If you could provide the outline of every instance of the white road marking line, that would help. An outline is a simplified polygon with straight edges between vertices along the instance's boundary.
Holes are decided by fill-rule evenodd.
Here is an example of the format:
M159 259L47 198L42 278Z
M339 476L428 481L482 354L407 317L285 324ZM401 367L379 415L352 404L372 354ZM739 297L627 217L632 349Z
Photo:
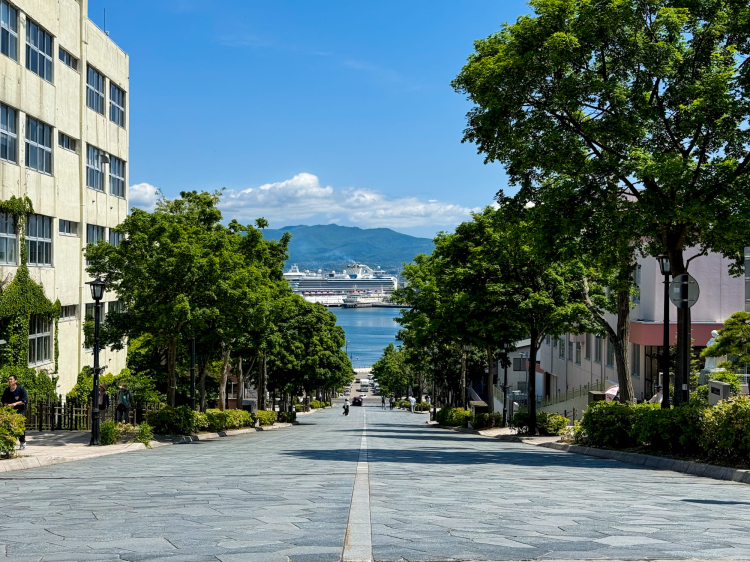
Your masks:
M366 411L363 411L363 429L357 466L351 502L342 562L372 562L372 534L370 510L370 499L369 468L367 454L366 419Z

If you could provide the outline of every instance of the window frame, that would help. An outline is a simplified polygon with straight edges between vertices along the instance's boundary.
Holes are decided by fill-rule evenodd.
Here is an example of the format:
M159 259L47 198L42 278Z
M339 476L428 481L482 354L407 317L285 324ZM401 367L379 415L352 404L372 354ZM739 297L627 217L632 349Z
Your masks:
M78 68L79 60L68 51L58 44L58 59L65 65L77 72L78 72Z
M110 155L109 158L110 161L109 166L109 194L124 199L126 191L126 163L125 161L114 156ZM113 186L119 186L117 193L113 191ZM122 175L117 175L118 169L120 166Z
M580 365L581 365L582 359L582 346L581 342L575 342L575 364Z
M78 154L77 153L78 140L58 130L58 146L64 150Z
M70 237L78 237L78 222L64 219L58 219L58 231L59 235ZM69 228L65 228L66 224Z
M559 339L559 350L558 354L559 358L564 360L566 355L566 351L565 338L561 337L557 339Z
M46 29L27 16L26 23L26 61L25 63L26 69L52 84L54 75L54 38ZM32 27L36 27L37 32L36 36L37 43L41 37L44 44L41 47L30 42L32 31ZM49 63L44 65L45 71L40 73L41 68L40 61ZM33 61L36 61L37 69L32 68ZM48 37L49 43L45 43Z
M29 319L28 349L27 366L32 367L47 364L52 362L53 351L52 348L52 320L41 315L31 315ZM43 351L46 351L46 356L40 360L38 356L39 346L39 339L43 342L41 346ZM33 351L34 360L32 362L32 349ZM42 330L40 330L40 321Z
M73 304L71 305L65 305L61 306L61 315L59 319L60 322L66 321L72 321L77 319L78 311L78 304ZM72 308L73 312L72 316L71 314L65 314Z
M37 267L53 267L53 245L52 240L53 224L54 218L39 214L32 214L27 217L25 238L27 255L27 265ZM40 262L38 258L40 245L45 249L45 255L49 257L49 261ZM38 236L40 223L49 225L49 237L45 237L44 228L42 226L42 236ZM28 229L33 224L37 232L30 235ZM31 259L31 247L35 248L35 260Z
M12 214L6 213L0 213L0 245L2 248L0 255L5 256L1 262L0 260L0 265L6 265L13 266L18 265L18 236L15 227L15 219ZM6 259L8 254L7 249L8 240L12 241L12 259L10 260Z
M0 160L10 162L14 164L18 164L18 120L19 112L13 107L0 102ZM7 147L6 154L7 155L12 144L13 150L13 157L11 158L2 155L3 149L3 145ZM12 130L9 126L12 120ZM5 119L5 124L2 123Z
M105 152L91 144L86 144L86 187L96 191L105 192L104 179L104 171L101 156ZM98 178L99 187L90 184L92 183L97 183Z
M614 345L611 340L611 338L606 338L607 345L606 350L606 362L605 366L608 368L614 369L615 365L615 352Z
M25 143L25 167L43 174L53 175L53 158L52 145L53 127L42 121L27 114L26 118ZM44 169L31 165L31 156L36 151L36 159L38 163L40 154L44 156ZM44 141L40 142L39 140L40 129L47 139L49 144L45 146ZM36 138L35 140L31 139L29 134L33 131Z
M590 346L591 338L591 334L587 333L585 334L584 351L584 359L590 361L591 359L591 350Z
M635 293L631 299L634 304L639 304L641 299L640 288L642 280L642 270L641 265L637 265L633 273L634 283L637 289Z
M87 65L86 90L86 103L89 108L101 115L105 115L106 91L106 77L91 65ZM92 84L92 77L94 82L98 82L97 78L101 78L101 90L97 89L98 84Z
M0 34L2 37L0 40L0 52L15 62L19 63L19 38L18 34L19 14L19 10L14 5L4 0L0 0ZM2 16L3 12L10 15L11 11L14 13L15 21L15 30L10 27L10 21L6 21ZM2 48L2 39L5 39L7 33L8 38L7 42L8 48L8 53L4 52ZM10 54L11 39L14 39L15 57Z
M631 376L635 378L640 378L641 374L640 344L635 343L631 343Z
M568 337L567 346L567 360L569 361L573 361L574 357L573 358L574 352L574 342L570 339Z
M602 362L602 343L603 339L600 335L596 335L595 338L595 345L594 343L595 348L594 361L599 364L603 363Z
M126 92L110 80L110 96L109 100L110 104L110 121L125 129L126 117ZM115 101L116 96L119 100Z
M108 235L108 241L112 246L118 247L121 242L125 239L124 233L115 232L115 230L110 227Z

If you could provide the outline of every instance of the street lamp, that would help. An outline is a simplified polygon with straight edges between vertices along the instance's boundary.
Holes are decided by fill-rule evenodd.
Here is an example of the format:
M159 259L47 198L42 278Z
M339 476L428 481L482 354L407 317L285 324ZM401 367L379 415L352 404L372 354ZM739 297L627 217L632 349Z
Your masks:
M471 345L463 345L462 364L462 377L461 381L462 391L462 407L466 410L467 402L467 387L466 383L467 355L471 348Z
M662 358L663 380L662 379L663 395L661 405L663 409L670 409L669 394L669 369L670 365L669 352L669 279L671 272L671 266L669 256L665 254L661 254L656 257L659 265L661 273L664 277L664 292L663 315L663 345Z
M94 319L95 323L93 358L94 356L92 400L92 422L90 446L96 446L100 445L100 416L98 394L100 368L99 365L99 338L100 316L100 302L103 297L106 283L99 276L94 280L87 283L90 287L92 297L95 302L95 315Z

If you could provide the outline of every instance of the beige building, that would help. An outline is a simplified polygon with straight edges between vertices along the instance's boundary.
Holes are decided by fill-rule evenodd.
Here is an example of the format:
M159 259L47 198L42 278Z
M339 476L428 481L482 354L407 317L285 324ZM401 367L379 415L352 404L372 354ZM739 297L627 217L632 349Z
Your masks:
M18 234L13 231L12 218L0 217L0 279L11 277L20 263L20 252L26 252L31 278L41 284L48 299L59 300L64 310L59 322L58 393L65 394L74 384L81 367L93 364L91 350L84 350L82 324L87 313L92 314L92 303L82 251L86 244L102 238L118 243L110 229L123 221L128 212L128 125L129 57L107 35L87 18L87 0L0 0L0 177L2 181L1 200L28 195L36 214L27 218L26 247L21 249ZM29 335L30 342L29 365L54 372L54 324L43 323ZM118 373L125 365L125 352L102 351L101 365L108 365L108 372ZM104 297L103 313L118 305L110 293Z

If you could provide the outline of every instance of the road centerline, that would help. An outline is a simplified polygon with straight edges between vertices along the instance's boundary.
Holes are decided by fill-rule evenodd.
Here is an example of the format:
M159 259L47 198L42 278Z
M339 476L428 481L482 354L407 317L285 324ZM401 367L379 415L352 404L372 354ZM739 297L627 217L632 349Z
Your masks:
M366 410L363 409L363 427L360 448L353 489L343 554L343 562L372 562L372 533L370 507L370 494L369 469L367 447L367 435Z

